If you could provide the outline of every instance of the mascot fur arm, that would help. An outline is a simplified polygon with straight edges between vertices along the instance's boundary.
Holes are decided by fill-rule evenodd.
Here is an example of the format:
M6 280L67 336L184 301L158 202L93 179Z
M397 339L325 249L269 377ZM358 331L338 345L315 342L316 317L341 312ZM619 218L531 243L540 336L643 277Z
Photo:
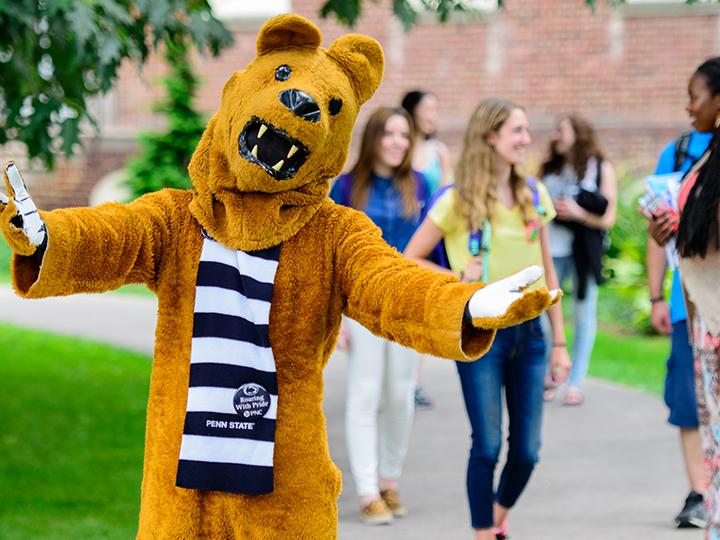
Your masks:
M473 360L484 354L492 343L495 331L476 328L464 321L465 307L470 298L482 285L459 282L455 277L441 274L425 269L406 259L382 240L380 231L366 216L354 211L346 211L340 220L337 230L342 231L336 253L340 286L343 294L347 299L346 314L360 323L374 333L424 353L457 360Z
M117 288L127 283L144 283L154 290L163 246L169 234L169 209L177 205L169 190L145 196L128 205L110 203L94 208L79 208L40 212L48 230L48 245L43 255L26 256L15 253L12 262L13 286L22 297L32 298L66 295L85 292L100 292ZM11 223L3 223L4 232L9 239Z

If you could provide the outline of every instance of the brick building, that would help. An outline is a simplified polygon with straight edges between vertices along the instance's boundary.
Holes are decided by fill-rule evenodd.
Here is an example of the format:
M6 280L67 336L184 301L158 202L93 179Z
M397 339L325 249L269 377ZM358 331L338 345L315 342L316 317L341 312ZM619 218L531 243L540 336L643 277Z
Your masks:
M615 8L600 0L594 12L581 0L505 0L506 7L498 11L491 0L474 0L483 15L479 18L458 17L443 26L426 17L407 34L391 15L389 0L376 3L365 0L363 17L354 30L379 39L386 53L386 76L375 97L363 108L356 131L375 105L397 104L404 91L418 87L433 91L439 98L442 111L439 137L448 143L453 154L457 152L466 120L480 99L491 96L508 97L527 107L535 140L530 165L539 161L555 118L566 110L581 113L594 123L613 160L634 171L647 172L662 146L677 133L689 127L685 110L688 77L701 61L720 52L720 5L702 3L685 6L684 0L630 0ZM161 95L157 80L164 70L160 62L150 62L140 79L134 66L125 65L117 88L97 105L102 127L100 136L87 141L85 153L60 166L52 176L36 173L32 181L47 185L34 190L44 208L86 203L97 181L121 167L126 158L136 150L136 133L160 125L151 112L151 104ZM198 99L199 108L210 113L218 106L222 85L232 72L246 65L255 55L255 36L263 21L274 12L293 11L313 19L322 29L325 45L349 30L317 15L323 0L268 0L262 3L231 0L215 0L216 11L235 35L235 44L216 59L198 58L197 69L203 83Z

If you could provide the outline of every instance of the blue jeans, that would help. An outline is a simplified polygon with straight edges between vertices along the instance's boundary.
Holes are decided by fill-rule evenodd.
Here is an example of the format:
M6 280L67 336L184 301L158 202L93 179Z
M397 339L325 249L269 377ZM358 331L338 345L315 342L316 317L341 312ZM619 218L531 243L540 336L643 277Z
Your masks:
M597 328L598 285L592 275L588 276L587 280L586 297L581 300L577 298L577 277L572 256L552 258L560 286L570 278L573 282L573 319L574 335L571 355L572 365L568 380L568 387L580 388L587 374L591 355L594 346ZM550 332L546 332L546 344L549 356L552 336Z
M495 501L508 509L513 506L525 487L538 460L542 419L545 364L545 346L539 321L535 319L517 326L498 331L494 343L486 355L471 363L457 363L465 404L472 430L472 441L467 472L467 489L473 529L493 527L493 505ZM508 455L496 492L493 487L494 474L502 442L502 392L504 388L509 420Z

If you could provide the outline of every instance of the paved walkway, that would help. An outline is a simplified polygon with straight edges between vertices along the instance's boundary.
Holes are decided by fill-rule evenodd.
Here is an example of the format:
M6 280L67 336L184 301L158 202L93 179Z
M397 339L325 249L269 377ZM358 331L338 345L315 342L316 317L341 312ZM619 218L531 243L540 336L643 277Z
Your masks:
M588 381L586 404L579 408L566 408L554 403L546 408L542 461L511 519L513 540L641 540L702 539L703 533L697 530L675 530L671 523L687 491L676 432L665 425L665 408L659 398L608 383ZM471 540L464 490L465 462L469 444L468 428L453 362L439 361L426 362L422 383L437 403L436 409L418 414L400 492L411 514L393 525L371 529L360 522L352 479L349 475L343 430L346 361L342 354L335 355L326 370L326 410L331 452L344 474L345 488L340 500L340 538L352 540L416 539ZM7 288L0 287L0 321L95 339L151 353L154 333L155 303L151 298L112 294L29 301L18 300Z

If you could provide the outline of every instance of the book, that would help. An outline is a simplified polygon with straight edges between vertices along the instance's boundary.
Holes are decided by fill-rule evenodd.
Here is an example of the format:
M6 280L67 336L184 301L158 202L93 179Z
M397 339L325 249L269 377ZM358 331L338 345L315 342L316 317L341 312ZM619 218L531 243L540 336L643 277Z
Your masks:
M679 221L678 196L681 182L684 176L681 172L648 176L644 179L646 191L638 200L638 209L649 221L659 216L669 212L674 219L674 233L676 232ZM665 246L668 265L672 268L679 266L674 234Z

